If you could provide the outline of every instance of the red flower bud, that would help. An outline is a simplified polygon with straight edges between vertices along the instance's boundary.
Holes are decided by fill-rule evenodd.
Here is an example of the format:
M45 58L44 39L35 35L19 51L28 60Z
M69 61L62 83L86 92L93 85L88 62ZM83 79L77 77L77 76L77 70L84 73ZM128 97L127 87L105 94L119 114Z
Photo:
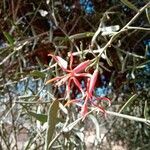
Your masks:
M88 90L90 95L92 95L92 93L94 90L95 84L97 80L99 70L98 72L98 69L96 69L93 74L90 80L89 87L89 89Z

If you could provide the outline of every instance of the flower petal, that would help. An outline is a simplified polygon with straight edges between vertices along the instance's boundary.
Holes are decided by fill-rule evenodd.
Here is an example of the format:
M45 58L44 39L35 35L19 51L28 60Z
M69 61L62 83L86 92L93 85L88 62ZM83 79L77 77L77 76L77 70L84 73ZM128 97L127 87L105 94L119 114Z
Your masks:
M77 73L84 70L90 63L90 60L86 60L88 61L85 61L80 64L73 69L74 72Z
M77 77L91 77L91 74L87 73L79 73L74 75Z
M68 65L67 61L62 58L59 56L55 56L51 54L48 54L48 56L51 56L54 60L55 58L55 60L62 69L66 71Z
M79 82L75 77L72 77L73 80L76 85L82 93L83 97L84 95L84 93L80 83Z

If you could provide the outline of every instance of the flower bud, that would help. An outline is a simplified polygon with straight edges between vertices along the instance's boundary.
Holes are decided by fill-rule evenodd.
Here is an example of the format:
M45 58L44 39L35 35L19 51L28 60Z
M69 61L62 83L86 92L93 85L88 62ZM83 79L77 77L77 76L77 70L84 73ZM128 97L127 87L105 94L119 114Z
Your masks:
M89 94L92 95L92 93L94 90L95 84L97 80L98 74L99 73L98 69L96 69L93 74L90 80L89 87L88 91L89 89Z

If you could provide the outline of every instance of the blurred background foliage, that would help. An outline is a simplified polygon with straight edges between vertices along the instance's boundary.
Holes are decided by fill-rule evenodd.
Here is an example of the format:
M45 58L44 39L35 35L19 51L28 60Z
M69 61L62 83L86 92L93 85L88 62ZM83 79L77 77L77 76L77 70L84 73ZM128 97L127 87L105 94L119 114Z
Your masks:
M68 60L67 53L71 51L75 52L88 50L92 37L97 30L101 21L103 28L108 27L117 26L121 29L135 16L140 9L150 1L148 0L134 0L130 1L124 0L59 0L54 1L46 0L4 0L0 2L0 109L0 116L1 120L0 125L0 149L27 149L44 149L45 142L51 142L51 149L100 149L104 150L121 149L133 149L142 150L150 148L150 125L109 116L106 120L100 113L92 112L83 122L79 117L79 108L73 105L66 109L63 105L59 104L59 109L54 99L63 98L59 100L64 104L63 94L63 87L59 89L51 85L45 85L45 82L50 78L55 76L54 70L58 68L52 67L53 63L48 55L49 53L56 54ZM112 99L112 105L109 109L112 111L118 112L125 103L134 95L136 95L122 112L122 113L143 118L150 119L150 24L150 4L133 22L132 26L117 36L117 37L106 50L107 59L101 58L100 64L101 70L96 86L96 94L106 96ZM105 33L100 33L97 37L97 44L101 47L105 46L108 42L111 36L110 30ZM75 56L75 66L84 59L92 59L93 55L89 53L85 54L82 56ZM50 134L49 140L45 140L46 130L48 127ZM78 95L78 91L74 88L72 93L72 99ZM48 121L51 127L45 125Z

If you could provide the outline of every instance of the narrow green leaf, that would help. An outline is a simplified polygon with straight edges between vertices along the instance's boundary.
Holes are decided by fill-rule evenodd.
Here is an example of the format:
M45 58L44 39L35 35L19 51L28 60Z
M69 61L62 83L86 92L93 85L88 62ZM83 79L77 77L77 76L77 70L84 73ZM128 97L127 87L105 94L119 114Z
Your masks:
M131 9L137 12L138 12L138 8L130 2L127 0L122 0L120 1Z
M39 114L28 110L28 108L24 105L21 106L26 110L28 114L32 116L42 123L48 122L47 121L47 115L43 114Z
M47 121L47 115L43 114L39 114L29 111L28 112L28 113L42 123L48 122Z
M35 70L31 72L30 75L31 76L37 78L45 78L45 73L41 72L37 70Z
M78 118L78 119L71 123L66 127L63 129L63 132L68 132L72 130L78 123L78 122L82 120L84 118Z
M138 94L133 94L135 95L132 95L129 99L122 107L119 112L120 113L125 109L130 106L133 101L138 97Z
M4 35L10 45L13 45L15 41L13 37L7 32L3 32Z
M29 111L26 109L28 114L30 115L42 123L48 122L47 121L48 116L44 114L41 114ZM57 122L64 122L64 120L60 118L57 118Z
M46 132L45 145L45 150L48 150L49 149L49 145L52 140L53 135L55 131L55 127L57 122L57 115L59 107L59 102L56 98L56 100L54 100L52 104L50 106L48 112L48 120L47 118L48 127Z

